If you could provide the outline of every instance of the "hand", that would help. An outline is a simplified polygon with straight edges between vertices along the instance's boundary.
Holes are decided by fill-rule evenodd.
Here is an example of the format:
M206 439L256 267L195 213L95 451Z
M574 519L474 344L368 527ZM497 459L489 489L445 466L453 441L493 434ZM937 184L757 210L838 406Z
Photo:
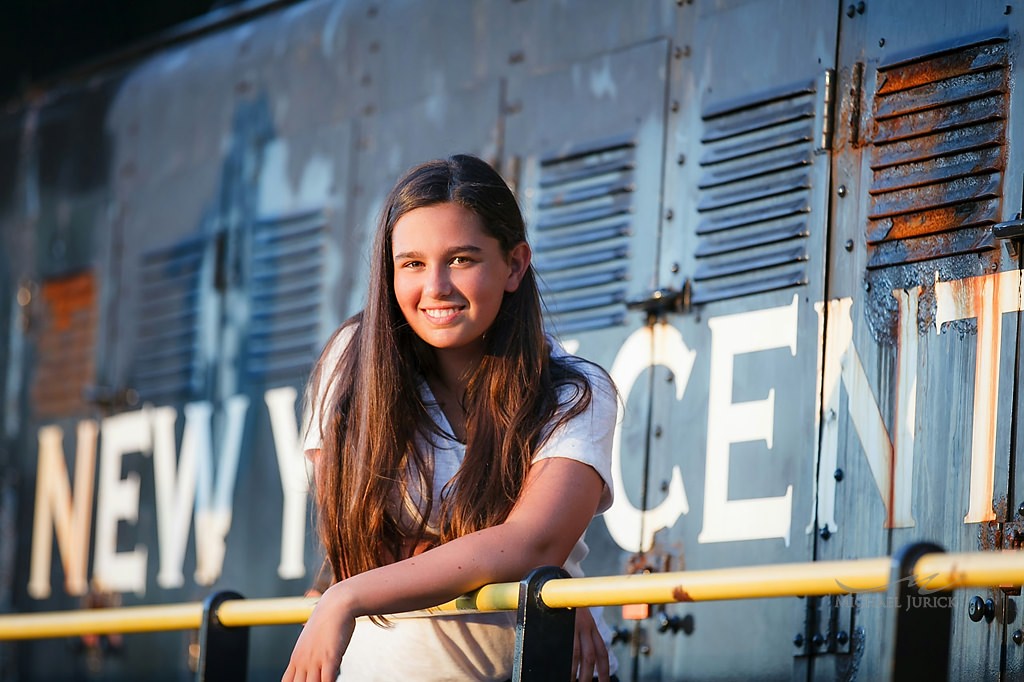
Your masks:
M288 667L281 682L334 682L338 676L341 659L351 639L355 625L355 619L346 602L340 583L331 587L324 593L301 632L292 653Z
M596 676L600 682L609 682L609 658L606 645L589 608L577 608L576 612L572 670L578 674L573 678L582 682L589 682Z

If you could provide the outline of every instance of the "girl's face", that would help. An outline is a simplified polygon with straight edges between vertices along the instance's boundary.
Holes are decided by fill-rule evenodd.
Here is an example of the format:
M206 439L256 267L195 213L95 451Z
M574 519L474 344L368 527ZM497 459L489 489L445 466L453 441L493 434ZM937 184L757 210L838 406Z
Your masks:
M484 335L496 318L505 293L516 291L530 261L530 249L524 241L505 254L497 239L486 234L479 215L457 204L445 203L415 209L402 216L395 224L392 236L395 296L403 315L419 338L436 349L459 349L482 353Z

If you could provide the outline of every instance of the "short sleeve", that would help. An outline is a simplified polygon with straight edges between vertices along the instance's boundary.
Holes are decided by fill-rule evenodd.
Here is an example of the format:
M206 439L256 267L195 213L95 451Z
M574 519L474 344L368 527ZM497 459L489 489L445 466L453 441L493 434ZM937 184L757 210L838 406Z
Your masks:
M556 428L534 456L533 462L548 458L557 457L572 459L589 465L597 471L604 483L604 487L597 512L601 513L610 508L613 500L613 486L611 468L612 445L618 416L618 397L613 385L607 375L597 367L580 360L576 366L581 369L589 382L592 390L591 403L585 411ZM563 391L573 391L572 386L566 386Z
M357 325L351 324L342 328L334 334L322 354L322 359L317 368L319 375L309 382L310 390L316 387L317 395L308 395L308 413L304 431L302 448L307 457L314 451L322 448L322 414L325 400L329 401L334 395L335 387L330 381L331 374L339 362L344 351L354 337Z

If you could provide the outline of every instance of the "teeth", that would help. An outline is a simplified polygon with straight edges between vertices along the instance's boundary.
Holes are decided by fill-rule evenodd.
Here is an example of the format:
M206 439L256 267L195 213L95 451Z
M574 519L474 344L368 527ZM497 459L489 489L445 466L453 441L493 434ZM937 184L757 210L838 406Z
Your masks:
M444 308L442 309L424 309L424 314L428 317L435 320L442 320L450 317L458 312L459 308Z

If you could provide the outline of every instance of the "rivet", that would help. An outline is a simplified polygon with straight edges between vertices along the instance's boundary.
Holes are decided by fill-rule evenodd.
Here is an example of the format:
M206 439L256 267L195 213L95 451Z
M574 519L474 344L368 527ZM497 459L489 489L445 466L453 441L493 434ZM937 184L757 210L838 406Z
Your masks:
M862 0L857 4L857 13L860 14L864 14L864 13L866 9L866 3Z
M1024 641L1024 630L1018 629L1013 632L1012 637L1014 644L1021 645Z
M830 530L827 525L820 529L819 536L825 541L829 540L832 535Z
M812 638L812 643L814 647L819 648L825 644L825 638L819 633L815 633Z
M676 59L680 59L683 55L683 51L681 47L677 45L674 49L673 54Z
M849 18L853 18L855 16L856 10L855 6L851 3L847 8L846 13Z
M884 38L880 38L879 41L879 47L884 47L885 43L885 39Z
M1023 502L1021 503L1020 503L1017 509L1017 513L1019 516L1024 517L1024 502Z
M671 105L671 111L674 113L679 111L680 109L680 103L676 100L674 100Z
M660 438L663 434L663 432L662 427L658 426L656 426L654 430L654 435L656 438Z
M680 272L680 267L679 263L672 263L670 269L670 271L674 274Z
M665 213L665 219L668 220L672 220L674 217L674 213L672 209L667 209Z
M798 647L803 647L804 643L804 638L802 633L799 633L794 636L793 641L794 646Z
M844 631L840 631L836 636L836 640L839 645L845 645L849 640L849 635Z
M1012 6L1010 5L1006 5L1004 11L1004 15L1008 15L1011 14L1012 10ZM1015 635L1014 634L1015 638L1017 634L1018 633L1022 632L1019 629ZM1017 642L1018 644L1021 642Z
M851 252L852 251L854 246L854 242L851 238L845 241L844 247L847 252Z
M842 481L844 477L844 471L840 468L836 468L833 475L836 481Z
M677 157L677 165L681 166L685 164L686 158L684 154L679 154Z
M975 622L979 622L985 617L985 603L981 596L975 596L968 602L968 616L971 621Z
M670 486L669 481L665 480L663 480L660 485L660 488L661 492L668 492Z
M847 194L847 187L844 185L840 185L837 189L837 195L842 198L846 196Z

